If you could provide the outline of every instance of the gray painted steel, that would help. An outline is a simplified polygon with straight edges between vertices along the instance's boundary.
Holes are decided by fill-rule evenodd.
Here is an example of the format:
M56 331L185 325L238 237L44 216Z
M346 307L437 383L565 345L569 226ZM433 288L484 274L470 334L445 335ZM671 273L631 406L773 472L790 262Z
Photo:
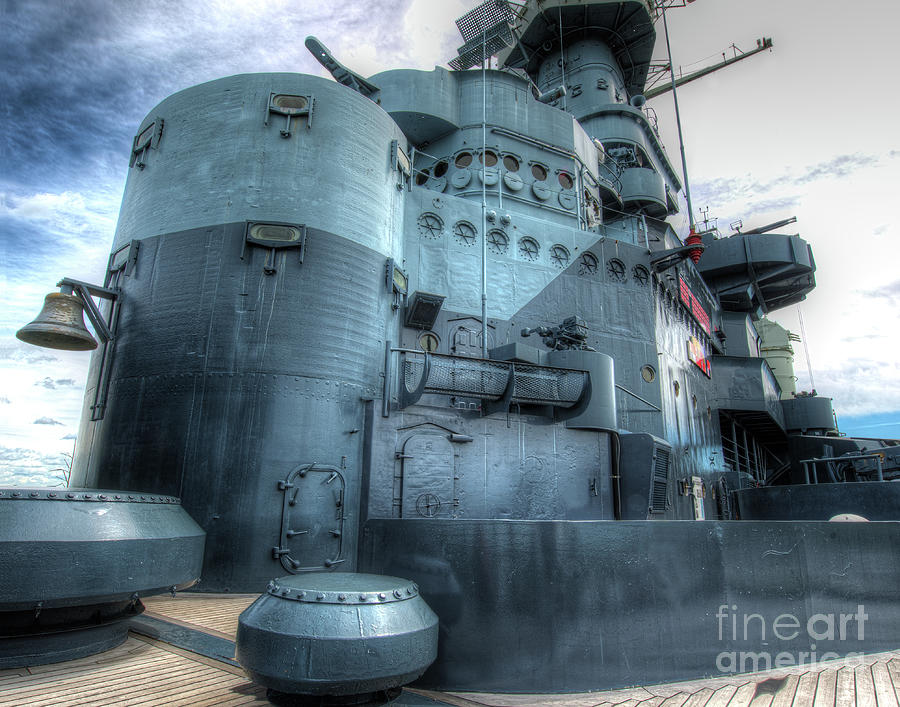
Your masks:
M107 649L125 640L127 625L119 622L142 611L140 597L191 586L199 579L206 533L186 514L176 498L151 494L74 488L66 489L0 489L0 668L67 660Z
M780 653L836 653L874 652L895 648L900 624L894 589L900 581L900 549L895 542L899 523L755 522L613 522L455 521L437 519L416 521L372 520L367 523L361 565L370 572L398 572L414 579L441 620L439 659L417 684L426 688L496 692L585 691L716 675L734 665L739 672L763 668ZM849 623L843 641L835 628L835 640L818 640L806 631L807 621L817 614L855 614L862 605L866 616L858 633L858 623ZM796 617L802 627L787 641L772 636L772 622L783 613ZM745 641L743 616L765 616L768 645L761 644L759 619L751 619ZM824 624L812 626L817 633L828 631ZM739 628L732 632L733 615Z
M840 514L854 514L871 521L895 521L900 503L900 483L886 482L868 482L864 483L822 483L811 485L791 485L739 490L733 494L740 518L744 520L828 520Z
M353 695L393 689L417 679L437 656L438 618L421 597L415 583L397 577L350 573L329 574L312 573L307 575L283 577L270 583L266 592L239 616L236 650L238 661L253 680L278 692L314 695Z
M198 580L205 533L184 511L177 499L153 494L71 488L67 489L0 489L0 607L3 611L33 610L39 602L46 609L77 605L128 600L136 593L143 596L189 586Z
M816 432L824 432L834 430L836 427L831 398L815 396L803 396L781 401L785 422L785 426L787 430L805 434L809 431Z

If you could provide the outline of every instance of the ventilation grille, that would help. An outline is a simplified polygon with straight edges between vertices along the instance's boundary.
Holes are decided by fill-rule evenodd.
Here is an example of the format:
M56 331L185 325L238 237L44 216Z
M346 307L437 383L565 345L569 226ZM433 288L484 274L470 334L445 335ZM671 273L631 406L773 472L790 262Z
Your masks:
M668 479L669 451L662 448L656 448L650 496L650 513L664 513L667 507L668 487Z

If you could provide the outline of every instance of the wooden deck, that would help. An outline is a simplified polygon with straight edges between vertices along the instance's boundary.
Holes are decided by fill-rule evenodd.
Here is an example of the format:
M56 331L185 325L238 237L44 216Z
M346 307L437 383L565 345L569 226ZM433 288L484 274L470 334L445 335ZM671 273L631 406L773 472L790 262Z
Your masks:
M252 684L238 667L133 633L123 645L106 653L63 663L0 671L0 706L99 705L267 705L264 688ZM412 689L403 693L436 703L461 707L691 707L829 707L833 705L863 705L867 707L900 707L900 651L868 655L863 660L829 662L759 673L595 693L556 695L509 695L474 693L441 693ZM257 597L253 595L180 595L176 598L158 596L144 601L148 615L234 641L239 615ZM396 704L412 704L402 697Z

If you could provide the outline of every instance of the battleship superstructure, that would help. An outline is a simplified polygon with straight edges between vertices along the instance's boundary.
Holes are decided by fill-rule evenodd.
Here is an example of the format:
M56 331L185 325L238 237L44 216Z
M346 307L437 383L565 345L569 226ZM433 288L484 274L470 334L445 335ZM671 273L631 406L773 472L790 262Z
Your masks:
M682 185L643 101L660 5L647 0L532 0L522 6L489 2L459 23L465 43L452 71L393 70L364 79L339 64L312 38L306 43L338 81L287 73L231 76L187 89L160 102L138 127L106 282L115 302L106 312L111 335L92 360L72 484L91 488L146 489L177 498L207 535L200 591L258 592L283 573L362 571L414 579L441 622L441 648L421 684L443 688L517 691L582 690L714 672L719 654L749 647L716 631L720 605L751 615L853 613L863 603L878 620L865 635L818 647L820 652L894 648L900 619L889 593L900 578L896 523L823 523L839 513L896 521L900 451L883 442L839 437L827 397L787 397L760 345L760 317L804 297L815 285L813 255L805 240L763 228L722 239L707 231L683 243L670 224ZM498 51L500 70L466 70ZM809 651L809 636L794 636L782 650Z

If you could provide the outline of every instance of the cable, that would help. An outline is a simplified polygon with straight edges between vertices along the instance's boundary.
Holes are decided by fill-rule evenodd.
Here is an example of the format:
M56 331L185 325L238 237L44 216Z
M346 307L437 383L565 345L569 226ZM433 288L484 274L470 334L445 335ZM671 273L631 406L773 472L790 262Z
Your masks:
M816 389L813 376L809 352L809 346L801 310L799 305L797 305L797 312L800 325L804 348L810 384L813 394Z

